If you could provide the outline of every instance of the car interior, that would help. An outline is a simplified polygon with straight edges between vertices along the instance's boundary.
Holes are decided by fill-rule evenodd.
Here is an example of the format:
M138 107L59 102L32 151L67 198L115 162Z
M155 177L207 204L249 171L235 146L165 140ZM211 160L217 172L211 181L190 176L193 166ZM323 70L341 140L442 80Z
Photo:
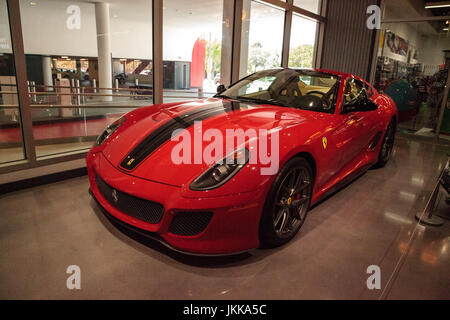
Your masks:
M289 107L298 108L314 111L328 112L332 112L335 93L338 82L336 78L317 75L300 74L294 71L290 73L277 74L276 77L265 77L265 83L272 81L267 88L261 87L252 90L250 83L246 86L240 97L261 99L282 104ZM259 78L253 82L259 81Z

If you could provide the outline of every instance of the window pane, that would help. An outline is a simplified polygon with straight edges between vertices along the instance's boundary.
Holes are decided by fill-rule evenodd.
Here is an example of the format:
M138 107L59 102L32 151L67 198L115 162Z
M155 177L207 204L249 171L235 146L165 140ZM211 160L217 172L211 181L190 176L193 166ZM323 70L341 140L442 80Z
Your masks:
M284 11L255 1L244 0L242 36L241 59L240 73L242 77L260 70L277 67L281 67L281 59L282 45L284 26Z
M6 0L0 0L0 164L24 159L23 144L17 93L15 71L10 33L9 23Z
M289 59L288 63L289 67L293 67L312 68L315 48L316 34L318 27L318 23L301 17L294 14L292 18L291 34L289 54Z
M97 135L102 132L105 126L133 108L152 103L152 52L151 47L152 21L151 0L115 1L109 4L86 1L46 0L27 1L21 0L20 4L22 25L31 103L32 107L33 132L36 143L36 153L38 157L50 156L70 152L74 152L90 148Z
M332 113L334 110L334 105L336 89L339 84L336 77L324 73L320 73L312 70L277 69L260 71L241 80L222 93L224 95L233 99L244 101L251 101L264 104L264 103L280 105L286 107L299 108L312 111Z
M199 0L187 1L165 0L163 10L163 85L164 102L193 99L200 95L211 96L216 93L216 88L220 80L220 74L222 39L223 0Z
M450 36L446 19L439 21L382 24L374 86L378 90L390 96L396 104L399 114L399 130L424 136L434 136L438 125L440 112L443 101L445 84L447 80L447 73L450 63L446 51L450 45ZM445 107L441 133L448 138L450 134L450 109Z
M320 13L321 1L322 0L294 0L293 3L296 6L301 8L312 12L318 14Z

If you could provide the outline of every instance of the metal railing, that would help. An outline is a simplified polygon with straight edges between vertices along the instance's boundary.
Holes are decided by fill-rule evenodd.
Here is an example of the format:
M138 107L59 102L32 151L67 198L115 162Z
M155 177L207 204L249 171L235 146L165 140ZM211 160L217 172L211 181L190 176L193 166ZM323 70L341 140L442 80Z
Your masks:
M30 108L91 108L130 108L142 106L143 105L127 104L132 100L142 100L146 101L153 100L153 92L152 88L118 87L117 82L115 87L108 88L95 86L95 80L93 86L79 86L79 80L74 82L74 86L49 85L38 85L33 81L29 81L27 85L29 98L31 103ZM196 90L186 90L164 89L164 98L175 99L200 99L213 96L216 92L204 92L201 87ZM16 87L16 84L0 84L0 95L18 95L18 90L4 90L3 87ZM94 100L101 97L124 98L130 98L130 100L111 101ZM0 108L11 109L20 107L15 103L13 104L0 104ZM112 102L124 102L123 105L110 103ZM63 97L71 97L64 101Z

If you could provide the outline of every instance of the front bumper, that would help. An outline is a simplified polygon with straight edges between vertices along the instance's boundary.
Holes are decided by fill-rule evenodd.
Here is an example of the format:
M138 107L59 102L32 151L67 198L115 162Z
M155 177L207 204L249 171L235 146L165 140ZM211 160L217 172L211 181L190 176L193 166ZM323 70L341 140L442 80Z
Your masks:
M260 216L264 202L264 190L259 190L220 197L209 198L200 198L202 192L199 192L199 198L187 198L182 196L180 187L160 183L132 176L121 171L112 165L101 152L94 153L89 152L86 158L91 192L96 201L113 217L133 227L144 230L145 234L150 235L176 250L191 254L221 255L241 252L255 248L259 246L259 238L258 233ZM98 187L96 181L97 175L112 188L138 198L158 202L164 206L164 214L158 223L149 223L131 216L119 210L103 196ZM186 213L205 212L211 212L212 216L205 229L199 234L192 236L185 236L173 234L169 230L176 214Z

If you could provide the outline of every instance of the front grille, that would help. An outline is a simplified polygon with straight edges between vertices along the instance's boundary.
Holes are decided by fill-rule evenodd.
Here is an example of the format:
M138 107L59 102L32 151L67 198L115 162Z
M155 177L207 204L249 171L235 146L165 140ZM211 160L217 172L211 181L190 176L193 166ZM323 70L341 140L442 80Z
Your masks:
M164 208L161 204L148 200L138 198L115 189L107 184L97 175L96 180L97 186L100 192L109 203L120 211L130 216L148 223L157 224L161 219L164 212Z
M207 226L212 218L212 212L182 212L180 213L176 213L169 228L169 232L176 235L188 236L192 236L200 234Z

